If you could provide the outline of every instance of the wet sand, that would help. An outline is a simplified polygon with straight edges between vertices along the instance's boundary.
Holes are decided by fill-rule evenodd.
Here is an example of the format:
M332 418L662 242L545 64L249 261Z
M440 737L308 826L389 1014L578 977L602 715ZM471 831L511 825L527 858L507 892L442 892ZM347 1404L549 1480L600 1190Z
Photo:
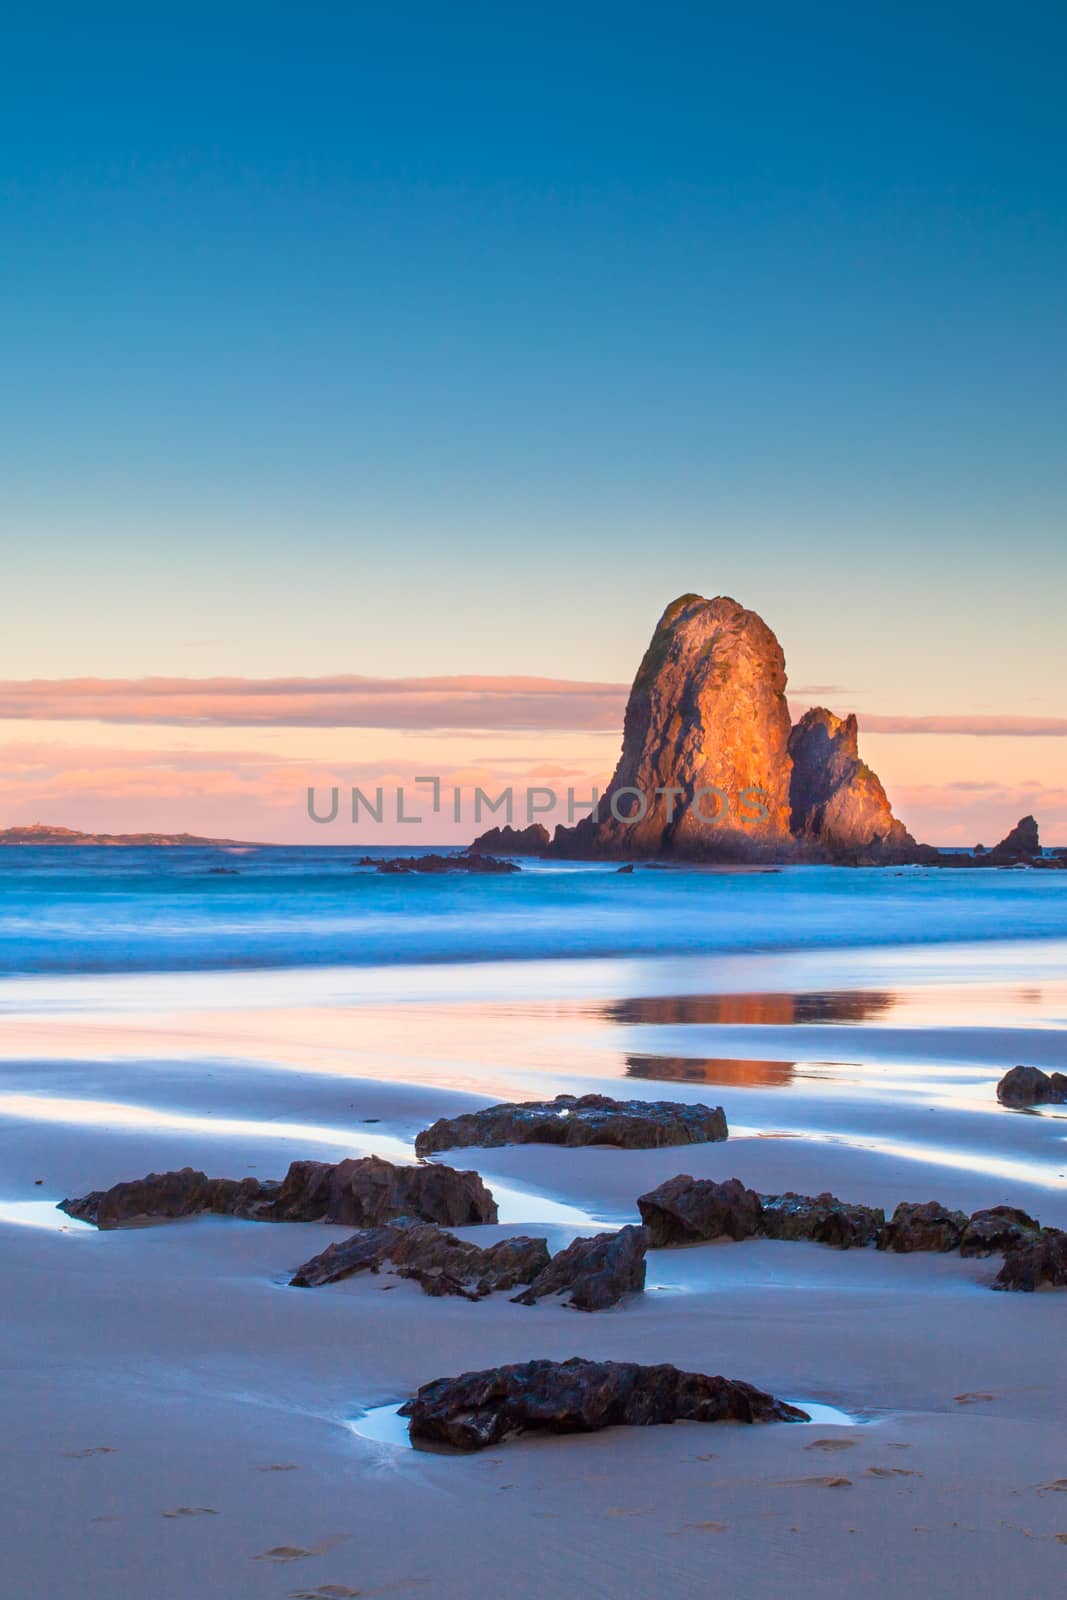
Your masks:
M722 972L717 990L677 964L543 963L533 968L407 972L401 993L395 976L291 974L252 980L48 980L5 987L0 1049L0 1246L6 1291L0 1355L6 1379L4 1545L13 1593L39 1600L148 1594L168 1600L349 1594L686 1596L718 1589L741 1596L1026 1594L1061 1582L1067 1560L1067 1409L1057 1371L1067 1295L995 1295L987 1286L999 1263L758 1241L651 1253L647 1294L609 1313L429 1299L413 1284L366 1276L310 1292L284 1286L290 1269L346 1229L211 1219L106 1235L74 1227L45 1203L146 1171L190 1163L219 1174L278 1176L294 1156L409 1155L416 1130L494 1096L588 1089L722 1102L733 1130L726 1144L657 1151L462 1150L444 1159L478 1169L504 1197L500 1226L462 1231L482 1244L513 1231L544 1231L554 1249L588 1228L635 1219L635 1196L678 1170L892 1206L905 1197L973 1208L1007 1201L1067 1227L1067 1128L1061 1115L1007 1113L991 1099L996 1076L1016 1059L1063 1064L1062 946L973 977L945 951L926 982L875 959L780 962L775 984L765 971ZM785 1398L841 1407L859 1426L675 1427L517 1441L470 1458L426 1454L359 1437L351 1423L432 1378L498 1362L573 1354L656 1361L748 1379ZM716 1084L627 1077L631 1056L779 1064ZM890 994L888 1004L826 1004L798 996ZM755 997L748 1021L737 1021L737 993Z

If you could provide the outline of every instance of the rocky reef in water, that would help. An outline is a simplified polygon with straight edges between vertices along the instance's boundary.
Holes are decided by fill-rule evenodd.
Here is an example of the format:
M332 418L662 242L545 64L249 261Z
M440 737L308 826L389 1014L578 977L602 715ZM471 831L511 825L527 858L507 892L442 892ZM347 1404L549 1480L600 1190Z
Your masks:
M883 865L935 860L937 852L917 843L893 814L881 782L859 757L857 720L814 707L794 727L786 698L786 668L781 644L762 618L727 596L706 599L691 593L673 602L662 615L636 675L625 712L622 752L610 784L591 815L572 828L558 826L551 842L530 830L495 829L475 840L470 850L577 858L662 858L714 862L819 861Z

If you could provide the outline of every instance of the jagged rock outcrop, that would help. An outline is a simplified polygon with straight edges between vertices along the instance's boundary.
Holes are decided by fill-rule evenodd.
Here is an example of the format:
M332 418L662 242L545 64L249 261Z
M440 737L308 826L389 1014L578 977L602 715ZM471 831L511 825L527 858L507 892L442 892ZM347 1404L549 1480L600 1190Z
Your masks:
M492 828L475 839L469 848L470 854L509 855L522 855L539 856L547 853L550 843L550 835L544 825L534 823L522 829L507 825Z
M761 1230L762 1206L760 1196L735 1178L720 1182L696 1179L686 1174L680 1174L638 1198L638 1208L652 1247L725 1238L737 1240L753 1236Z
M118 1183L105 1191L95 1191L83 1197L64 1199L58 1208L75 1218L106 1230L174 1220L207 1212L242 1216L251 1215L258 1207L270 1205L280 1186L251 1177L243 1179L209 1179L204 1172L188 1168L161 1174L151 1173L141 1179Z
M456 1295L475 1301L497 1291L507 1291L536 1279L549 1265L549 1255L545 1239L516 1236L482 1248L431 1225L400 1219L395 1223L358 1232L348 1239L332 1244L298 1268L289 1284L295 1287L314 1287L340 1281L366 1269L376 1273L386 1266L419 1283L425 1293L435 1296Z
M1049 855L1042 854L1037 823L1031 815L1021 819L997 845L987 851L980 843L971 853L950 854L938 853L934 865L958 869L977 868L989 869L1022 866L1047 870L1064 870L1067 866L1067 859L1062 851L1055 851Z
M949 1252L957 1249L969 1222L967 1215L959 1211L950 1211L939 1203L931 1201L926 1203L901 1202L895 1209L893 1215L880 1232L877 1241L877 1248L898 1253L919 1252Z
M328 1222L355 1227L373 1227L406 1215L452 1228L497 1221L497 1208L492 1196L477 1173L435 1164L399 1166L372 1156L333 1164L311 1161L293 1161L283 1181L212 1179L190 1168L124 1183L61 1203L60 1210L105 1230L212 1212L262 1221Z
M422 1155L457 1147L490 1147L528 1143L570 1146L607 1145L630 1149L655 1148L724 1140L729 1133L722 1108L669 1102L620 1101L594 1093L579 1097L562 1094L550 1101L500 1104L453 1118L442 1118L416 1136L415 1153Z
M686 595L666 607L634 680L625 714L622 753L613 777L593 816L571 829L557 828L553 853L575 856L675 856L700 860L759 860L790 856L789 757L790 716L785 696L786 678L782 649L765 621L730 598ZM641 820L627 820L639 806L645 808Z
M996 1090L998 1101L1003 1105L1014 1108L1027 1108L1042 1104L1067 1103L1067 1075L1057 1072L1048 1074L1037 1067L1018 1065L1008 1071L999 1082Z
M647 1426L678 1421L752 1423L809 1420L806 1413L746 1383L717 1376L683 1372L670 1365L644 1366L629 1362L593 1361L574 1358L564 1362L537 1360L468 1373L426 1384L399 1412L408 1418L411 1442L441 1444L467 1451L482 1449L515 1434L536 1429L560 1433L588 1432L619 1425Z
M1009 863L1029 860L1040 855L1041 851L1038 824L1031 814L1020 820L1010 831L987 855L994 860Z
M589 1238L578 1238L555 1256L533 1280L526 1291L514 1298L516 1303L531 1305L544 1298L555 1295L567 1295L568 1303L578 1310L593 1311L605 1309L616 1304L628 1293L641 1293L644 1287L646 1267L645 1257L649 1236L644 1228L628 1225L613 1233L602 1233Z
M886 1220L882 1209L844 1202L827 1192L812 1198L787 1191L779 1195L761 1195L760 1232L766 1237L785 1240L808 1240L841 1249L866 1247L874 1243Z
M792 765L790 788L791 830L811 852L821 852L831 861L881 864L916 861L920 847L892 813L885 790L874 772L858 757L858 721L852 713L843 719L822 707L809 709L793 728L788 742Z

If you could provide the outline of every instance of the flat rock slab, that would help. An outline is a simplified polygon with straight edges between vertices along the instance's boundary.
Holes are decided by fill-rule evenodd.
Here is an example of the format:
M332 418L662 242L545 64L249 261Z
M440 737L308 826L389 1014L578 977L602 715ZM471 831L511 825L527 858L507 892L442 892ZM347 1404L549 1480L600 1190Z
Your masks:
M652 1365L573 1358L567 1361L534 1360L441 1379L424 1386L399 1412L408 1418L412 1443L441 1444L465 1451L479 1450L519 1433L536 1430L564 1433L590 1432L613 1426L648 1426L682 1421L747 1423L810 1420L806 1413L746 1383L721 1377L681 1371L670 1365Z
M146 1177L61 1203L60 1210L105 1230L171 1220L208 1212L262 1221L315 1221L370 1228L404 1216L452 1227L497 1222L497 1204L477 1173L435 1164L400 1166L372 1156L333 1164L313 1161L293 1161L283 1181L215 1179L191 1168Z
M567 1146L606 1145L629 1149L655 1148L725 1140L729 1134L723 1108L664 1101L616 1100L604 1095L591 1094L579 1097L559 1095L554 1100L501 1104L451 1119L440 1119L416 1137L415 1150L420 1156L451 1148L471 1146L490 1147L529 1143Z

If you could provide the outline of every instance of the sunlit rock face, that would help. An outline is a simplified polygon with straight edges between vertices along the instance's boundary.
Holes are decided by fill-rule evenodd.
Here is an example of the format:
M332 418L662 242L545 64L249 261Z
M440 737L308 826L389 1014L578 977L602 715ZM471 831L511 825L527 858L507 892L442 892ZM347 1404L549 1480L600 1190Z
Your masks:
M622 754L609 787L594 816L572 829L557 828L554 852L579 856L675 856L698 860L755 861L789 857L793 844L790 829L790 716L785 696L785 660L777 638L759 616L726 596L708 600L689 594L671 604L662 616L634 680L625 716ZM640 820L622 821L643 808Z
M853 714L843 719L824 708L811 708L793 729L788 743L792 764L790 792L792 831L809 853L813 850L824 854L829 860L914 861L919 847L900 821L893 816L885 790L874 772L859 758L857 720Z

